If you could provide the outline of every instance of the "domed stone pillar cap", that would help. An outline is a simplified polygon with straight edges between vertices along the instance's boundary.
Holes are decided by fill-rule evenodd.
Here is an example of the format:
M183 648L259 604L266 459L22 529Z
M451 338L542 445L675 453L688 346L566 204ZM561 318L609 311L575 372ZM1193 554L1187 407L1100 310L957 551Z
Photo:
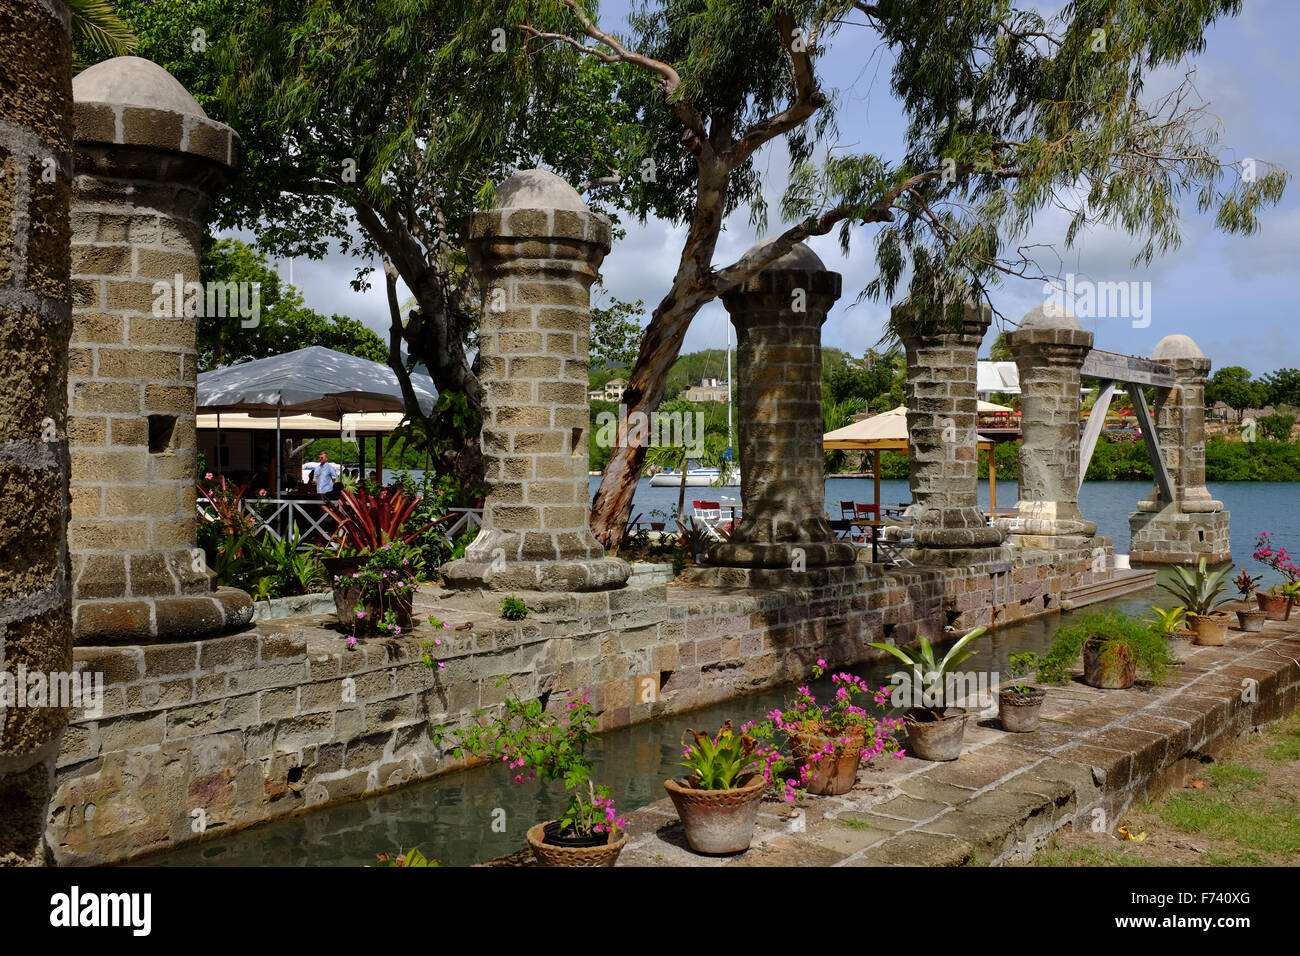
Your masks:
M1185 334L1172 334L1165 337L1158 342L1152 356L1153 360L1160 361L1167 361L1182 358L1205 358L1204 354L1195 341Z
M77 144L109 144L192 155L209 160L233 170L238 164L238 136L230 127L209 118L203 109L175 78L159 65L138 56L110 58L87 69L73 79L74 117L74 138Z
M1081 349L1091 348L1095 337L1092 332L1083 330L1075 316L1067 309L1055 304L1049 303L1030 310L1022 319L1018 328L1009 332L1007 338L1008 345L1014 349L1017 345L1057 345L1074 346Z
M933 329L932 335L957 334L972 338L981 338L992 321L992 306L982 298L977 299L967 290L965 297L961 328ZM913 330L912 321L913 311L909 294L891 309L892 326L905 336Z
M725 306L727 299L738 295L775 293L788 295L793 288L804 288L809 295L831 296L830 303L824 303L825 309L840 297L842 289L842 274L828 270L820 258L805 242L801 242L723 295ZM745 253L745 257L764 253L776 240L773 236L759 241Z
M470 214L468 234L471 239L509 238L541 241L568 240L592 243L607 253L612 245L612 228L607 218L591 211L575 189L555 173L540 169L530 169L516 173L498 186L493 207Z

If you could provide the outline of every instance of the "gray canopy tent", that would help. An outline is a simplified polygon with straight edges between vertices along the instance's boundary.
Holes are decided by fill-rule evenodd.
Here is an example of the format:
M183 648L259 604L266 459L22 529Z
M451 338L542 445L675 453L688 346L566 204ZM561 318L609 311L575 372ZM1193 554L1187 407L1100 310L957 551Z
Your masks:
M197 378L196 411L217 413L218 448L220 444L220 413L235 411L276 416L276 488L282 483L280 422L282 413L308 414L339 421L341 441L344 413L405 411L405 404L396 374L386 365L314 345L296 351L201 373ZM436 403L438 393L429 375L412 372L409 378L422 414L429 414Z

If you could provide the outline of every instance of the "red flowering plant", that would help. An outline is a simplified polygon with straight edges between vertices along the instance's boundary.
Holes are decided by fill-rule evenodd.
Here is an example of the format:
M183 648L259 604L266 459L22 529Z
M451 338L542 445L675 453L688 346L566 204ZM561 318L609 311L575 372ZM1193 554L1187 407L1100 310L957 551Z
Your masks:
M903 720L885 716L889 693L888 687L873 689L861 677L843 672L830 677L835 688L834 699L828 704L819 704L809 685L798 686L794 700L783 709L773 709L764 720L743 725L740 732L750 732L758 740L773 739L781 735L792 753L797 750L805 755L802 760L783 756L766 764L764 771L769 781L782 789L785 800L790 803L805 793L807 784L822 761L834 759L851 747L858 747L862 761L887 753L902 759L904 752L892 735L903 726ZM813 677L819 680L825 673L826 661L820 658L812 670ZM826 742L818 746L808 746L809 738L825 738Z
M1286 548L1274 546L1269 533L1261 532L1258 536L1252 557L1283 577L1284 581L1270 588L1270 593L1286 595L1294 599L1300 595L1300 567L1289 554Z
M570 796L569 802L559 819L561 837L606 835L612 843L626 823L618 814L608 788L596 785L592 778L592 765L586 750L597 729L595 712L588 691L575 695L570 691L565 715L549 713L540 699L522 700L507 697L504 716L455 731L461 742L452 752L459 760L466 754L507 763L516 783L522 784L539 776L546 780L562 780Z

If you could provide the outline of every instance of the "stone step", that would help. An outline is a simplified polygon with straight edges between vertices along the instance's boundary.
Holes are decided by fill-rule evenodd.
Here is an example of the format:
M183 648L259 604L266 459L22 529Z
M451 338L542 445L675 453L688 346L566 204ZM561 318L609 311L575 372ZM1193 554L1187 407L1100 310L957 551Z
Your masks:
M1062 610L1071 610L1101 601L1108 600L1151 587L1156 583L1156 571L1148 569L1120 569L1112 572L1111 577L1106 580L1080 586L1066 590L1063 594L1060 606Z

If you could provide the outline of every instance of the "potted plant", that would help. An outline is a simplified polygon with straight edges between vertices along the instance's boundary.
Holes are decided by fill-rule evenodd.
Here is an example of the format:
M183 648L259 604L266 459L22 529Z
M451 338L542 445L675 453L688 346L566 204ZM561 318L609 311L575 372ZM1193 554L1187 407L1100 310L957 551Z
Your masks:
M1283 576L1285 583L1272 586L1268 591L1258 590L1256 597L1260 609L1264 611L1267 620L1284 621L1288 619L1295 596L1300 595L1300 567L1295 564L1284 547L1274 547L1269 534L1265 531L1258 536L1252 557Z
M884 716L884 705L888 698L888 688L872 690L862 678L846 673L831 676L835 691L833 703L820 705L808 685L800 686L792 703L769 713L764 721L742 727L742 732L750 730L757 740L773 739L780 733L789 751L789 761L780 758L770 769L771 774L785 777L784 796L788 802L805 792L820 795L838 795L852 790L860 763L884 753L903 755L893 735L902 725L902 721ZM861 694L870 699L878 713L875 717L855 701ZM820 658L812 669L813 678L821 678L825 672L826 662Z
M966 646L985 633L987 627L978 627L960 638L937 664L934 659L933 650L926 638L921 637L919 652L915 658L895 646L883 643L869 643L873 647L888 651L910 668L912 673L896 672L891 678L900 677L911 690L911 706L905 714L910 749L917 756L927 760L944 761L956 759L960 753L966 721L973 715L968 707L949 706L948 697L949 685L956 683L951 677L958 667L975 652ZM918 706L917 695L922 695Z
M999 719L1005 731L1017 733L1027 733L1037 729L1041 710L1047 692L1043 689L1031 686L1023 678L1038 667L1039 660L1038 655L1032 651L1009 656L1009 673L1015 679L1011 686L1002 690L999 695Z
M517 772L513 779L520 785L539 776L546 780L562 780L570 796L567 806L558 819L539 823L528 830L527 839L540 866L613 866L626 842L625 821L618 815L608 789L592 781L592 768L586 749L596 730L595 714L587 691L575 697L571 691L564 718L547 711L540 700L506 699L504 716L456 732L461 742L453 751L458 760L467 754L488 759L499 759Z
M1038 679L1050 684L1067 684L1074 663L1082 653L1085 684L1104 689L1120 689L1132 687L1138 673L1158 684L1164 680L1170 662L1164 637L1153 628L1120 612L1112 610L1090 613L1076 622L1059 628L1047 653L1039 662Z
M1231 599L1218 597L1226 588L1226 582L1231 566L1211 572L1207 571L1206 560L1203 556L1194 570L1182 567L1173 567L1175 576L1173 582L1161 582L1160 587L1174 595L1186 609L1187 616L1196 635L1195 642L1201 645L1219 646L1224 643L1227 627L1227 615L1214 613L1220 608L1230 603Z
M760 746L756 738L746 733L734 734L729 719L721 727L716 737L709 737L689 728L682 736L684 763L690 772L682 781L665 780L665 787L682 822L687 841L693 851L705 854L725 854L743 852L750 844L760 804L780 755L776 749ZM695 739L693 744L686 744L687 733Z
M350 609L350 625L354 637L377 635L398 636L412 625L413 598L419 587L418 580L423 564L422 554L416 547L399 542L384 545L372 553L358 569L345 578L336 578L334 585L336 609L341 601Z
M436 521L414 529L405 528L418 503L418 499L408 496L400 488L375 495L362 491L343 490L336 505L325 503L322 508L337 524L331 543L333 553L322 556L321 563L332 577L337 618L342 626L351 629L355 626L357 595L353 582L357 579L357 572L379 549L396 542L414 548L416 541Z
M1184 662L1190 655L1190 646L1194 633L1186 629L1186 609L1180 605L1167 609L1153 606L1151 610L1154 617L1143 621L1163 636L1167 642L1170 658L1177 662Z
M1244 567L1233 581L1245 606L1236 611L1240 629L1245 632L1257 632L1262 630L1266 615L1262 609L1250 606L1250 598L1258 588L1259 576L1250 576Z

